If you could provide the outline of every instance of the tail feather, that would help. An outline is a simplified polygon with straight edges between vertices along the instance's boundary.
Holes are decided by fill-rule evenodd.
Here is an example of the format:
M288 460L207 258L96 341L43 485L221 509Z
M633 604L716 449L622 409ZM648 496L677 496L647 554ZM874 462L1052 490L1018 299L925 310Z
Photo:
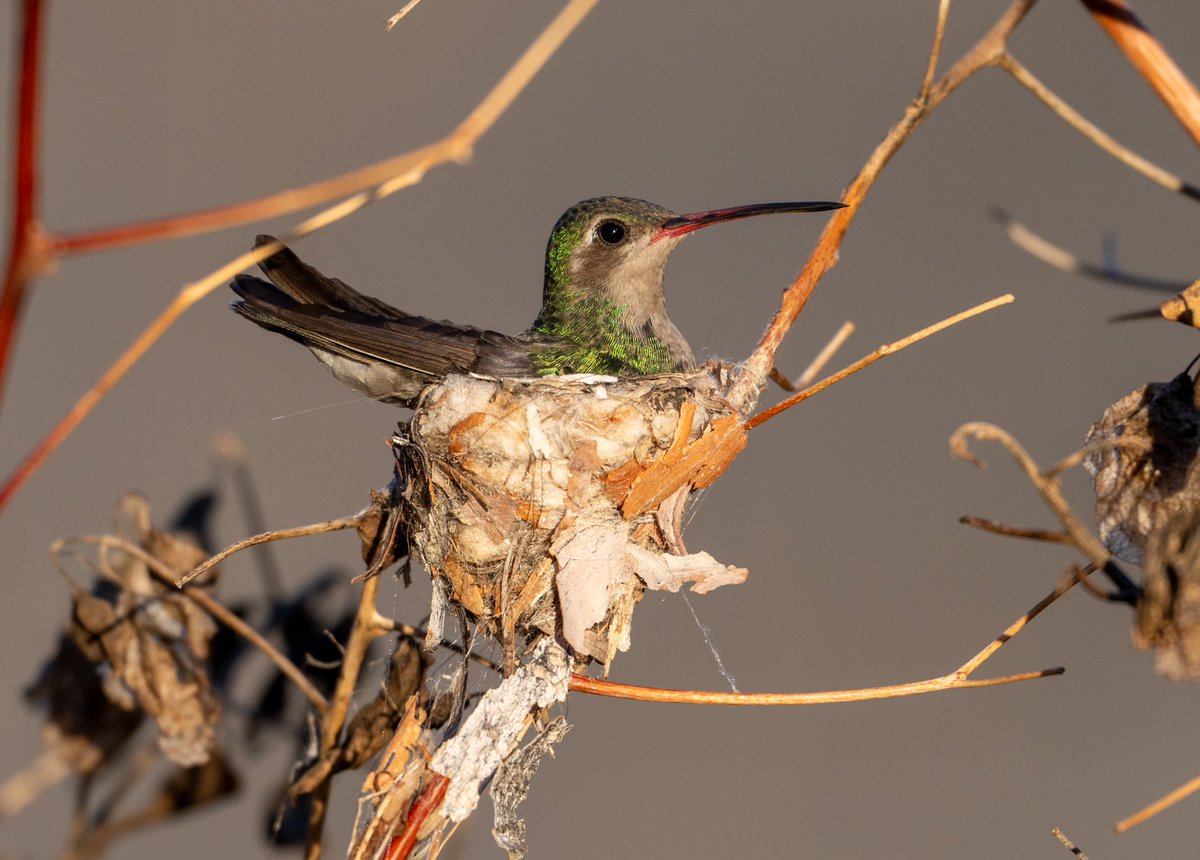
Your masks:
M302 343L343 382L371 397L411 405L424 387L451 373L479 372L491 375L520 376L533 374L527 339L407 314L379 300L361 294L339 280L326 277L285 248L260 264L272 282L248 275L237 275L230 286L241 299L231 304L233 310L258 325ZM259 236L258 246L275 240Z
M386 317L405 317L405 312L375 298L362 294L339 279L327 277L315 268L305 263L289 248L270 235L261 234L256 237L255 248L274 243L280 244L281 248L259 264L261 270L279 289L302 304L321 305L333 309Z

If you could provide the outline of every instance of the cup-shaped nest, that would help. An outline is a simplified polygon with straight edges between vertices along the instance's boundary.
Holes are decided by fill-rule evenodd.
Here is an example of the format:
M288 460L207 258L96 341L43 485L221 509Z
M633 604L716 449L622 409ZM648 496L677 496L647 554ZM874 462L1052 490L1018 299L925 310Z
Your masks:
M554 377L535 380L503 380L454 375L425 391L402 445L410 449L406 519L412 548L434 576L433 634L438 639L446 605L459 604L491 634L510 646L516 637L557 636L580 658L593 658L607 665L617 651L628 649L631 612L647 587L674 590L689 580L697 592L744 579L746 571L718 564L705 553L686 555L678 530L686 495L712 481L746 443L742 423L720 397L711 373L620 379L592 377Z

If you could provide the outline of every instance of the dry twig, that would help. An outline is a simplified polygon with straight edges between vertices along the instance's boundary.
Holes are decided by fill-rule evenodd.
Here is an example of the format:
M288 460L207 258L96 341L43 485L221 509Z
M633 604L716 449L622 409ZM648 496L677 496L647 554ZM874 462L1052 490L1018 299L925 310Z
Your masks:
M1069 850L1077 857L1081 860L1087 860L1087 855L1072 842L1059 828L1055 827L1051 833Z
M1053 112L1095 145L1143 176L1169 190L1200 201L1200 188L1161 168L1118 142L1084 117L1051 90L1010 54L1005 52L997 63Z
M341 669L329 708L321 716L318 757L330 751L337 745L359 677L360 671L371 641L389 631L387 627L376 622L378 615L375 604L380 577L373 577L364 581L357 612L343 655ZM328 808L331 779L327 775L311 796L311 800L305 856L306 860L318 860L321 854L324 826Z
M1119 835L1141 824L1194 793L1200 790L1200 776L1197 776L1142 809L1136 813L1114 824L1114 831Z
M949 690L1001 685L1063 674L1065 670L1061 667L989 679L973 680L969 676L998 650L1044 610L1070 589L1082 577L1073 577L1050 593L979 652L953 672L927 680L870 688L812 693L747 693L674 690L613 683L580 675L571 675L570 689L574 691L619 698L658 702L747 706L789 706L827 704L899 697Z
M0 399L2 399L16 327L32 277L45 268L45 261L39 253L41 229L37 214L38 136L40 115L40 86L43 4L38 0L23 0L21 15L21 40L19 67L19 85L16 109L16 138L14 147L12 228L6 272L0 299Z
M1087 557L1095 569L1104 571L1118 590L1110 599L1132 602L1140 590L1112 561L1109 553L1100 540L1089 531L1062 496L1060 478L1062 472L1079 464L1087 454L1102 446L1090 446L1075 452L1043 471L1017 441L1003 429L986 422L971 422L961 426L951 435L950 444L952 454L981 468L985 467L984 462L970 451L968 440L972 438L999 443L1011 455L1034 486L1045 503L1064 527L1072 545ZM1103 442L1103 446L1120 445L1120 441Z
M1124 0L1082 0L1085 6L1122 52L1196 142L1200 145L1200 94L1159 42L1152 35Z
M343 518L302 526L270 531L255 535L234 543L201 564L176 581L174 585L181 588L238 552L251 547L274 541L327 533L334 531L359 527L362 521L361 516L357 516Z
M771 370L771 379L787 392L795 392L805 387L811 383L855 330L854 324L850 321L846 321L799 376L794 380L788 379L776 367Z
M976 72L998 62L1006 50L1007 39L1037 0L1015 0L987 33L933 85L922 89L921 95L909 105L903 116L876 148L841 198L847 206L832 215L814 249L801 271L785 291L779 308L758 344L743 366L742 372L729 393L730 402L740 411L747 412L756 400L775 362L775 354L798 314L803 309L821 277L835 265L839 247L860 206L883 168L929 114ZM934 62L940 46L941 14L933 50Z
M1003 536L1014 537L1040 541L1071 544L1071 537L1062 531L1051 531L1029 527L1018 527L982 518L970 516L964 516L959 519L959 523Z
M441 141L347 174L267 198L194 215L114 229L106 235L96 232L85 238L59 240L56 247L60 253L181 235L289 212L347 194L353 195L300 223L283 237L288 243L329 225L373 202L421 181L430 168L449 162L465 162L472 153L475 143L486 133L598 0L571 0L455 131ZM283 247L278 241L258 247L183 288L173 301L141 334L10 474L0 489L0 510L124 375L186 310L237 274ZM0 363L4 358L4 300L0 300ZM28 274L28 254L9 265L18 267L21 278ZM32 220L25 227L31 234L41 230ZM36 0L26 0L26 7L38 7ZM28 191L32 208L33 188ZM14 291L19 294L24 282Z
M992 208L992 216L1003 228L1011 241L1019 248L1039 260L1062 271L1085 276L1117 285L1164 292L1179 292L1187 286L1187 282L1170 280L1125 273L1111 267L1090 263L1039 236L1014 218L1002 208Z
M954 315L894 342L882 345L873 352L830 376L748 419L744 425L746 429L753 429L793 406L872 364L934 334L968 319L1012 302L1014 298L1010 293Z

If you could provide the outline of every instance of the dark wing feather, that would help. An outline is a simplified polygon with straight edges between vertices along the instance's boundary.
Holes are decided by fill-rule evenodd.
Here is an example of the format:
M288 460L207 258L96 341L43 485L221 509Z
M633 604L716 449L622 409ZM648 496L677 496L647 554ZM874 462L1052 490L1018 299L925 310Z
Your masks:
M234 310L257 324L302 343L343 382L370 397L411 406L424 388L449 374L473 372L491 376L533 376L531 352L552 342L534 334L514 336L409 315L379 300L361 294L339 280L326 277L285 248L260 264L271 283L249 275L238 275L230 286L242 299L232 304ZM258 246L274 241L270 236L259 236Z
M235 311L260 325L282 333L309 346L314 346L352 360L382 362L436 378L447 374L477 371L482 357L490 367L507 367L516 375L532 371L526 354L527 346L522 340L498 333L415 316L384 317L300 303L272 285L251 276L241 275L230 285L243 300L232 305Z
M259 263L260 268L279 289L302 305L319 305L333 309L386 317L405 317L404 312L380 300L360 293L339 279L325 276L315 268L305 263L288 247L284 247ZM256 237L255 248L279 241L270 235L261 234Z

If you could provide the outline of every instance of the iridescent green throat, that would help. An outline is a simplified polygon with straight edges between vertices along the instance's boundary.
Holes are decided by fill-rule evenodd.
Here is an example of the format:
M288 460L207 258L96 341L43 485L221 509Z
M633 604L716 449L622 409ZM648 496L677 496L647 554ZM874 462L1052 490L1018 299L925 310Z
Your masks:
M623 324L625 308L600 297L571 295L568 290L558 290L556 295L548 297L533 328L538 333L564 339L568 344L535 350L530 357L538 375L558 375L576 373L616 375L645 375L669 372L674 368L668 346L659 339L631 331Z

